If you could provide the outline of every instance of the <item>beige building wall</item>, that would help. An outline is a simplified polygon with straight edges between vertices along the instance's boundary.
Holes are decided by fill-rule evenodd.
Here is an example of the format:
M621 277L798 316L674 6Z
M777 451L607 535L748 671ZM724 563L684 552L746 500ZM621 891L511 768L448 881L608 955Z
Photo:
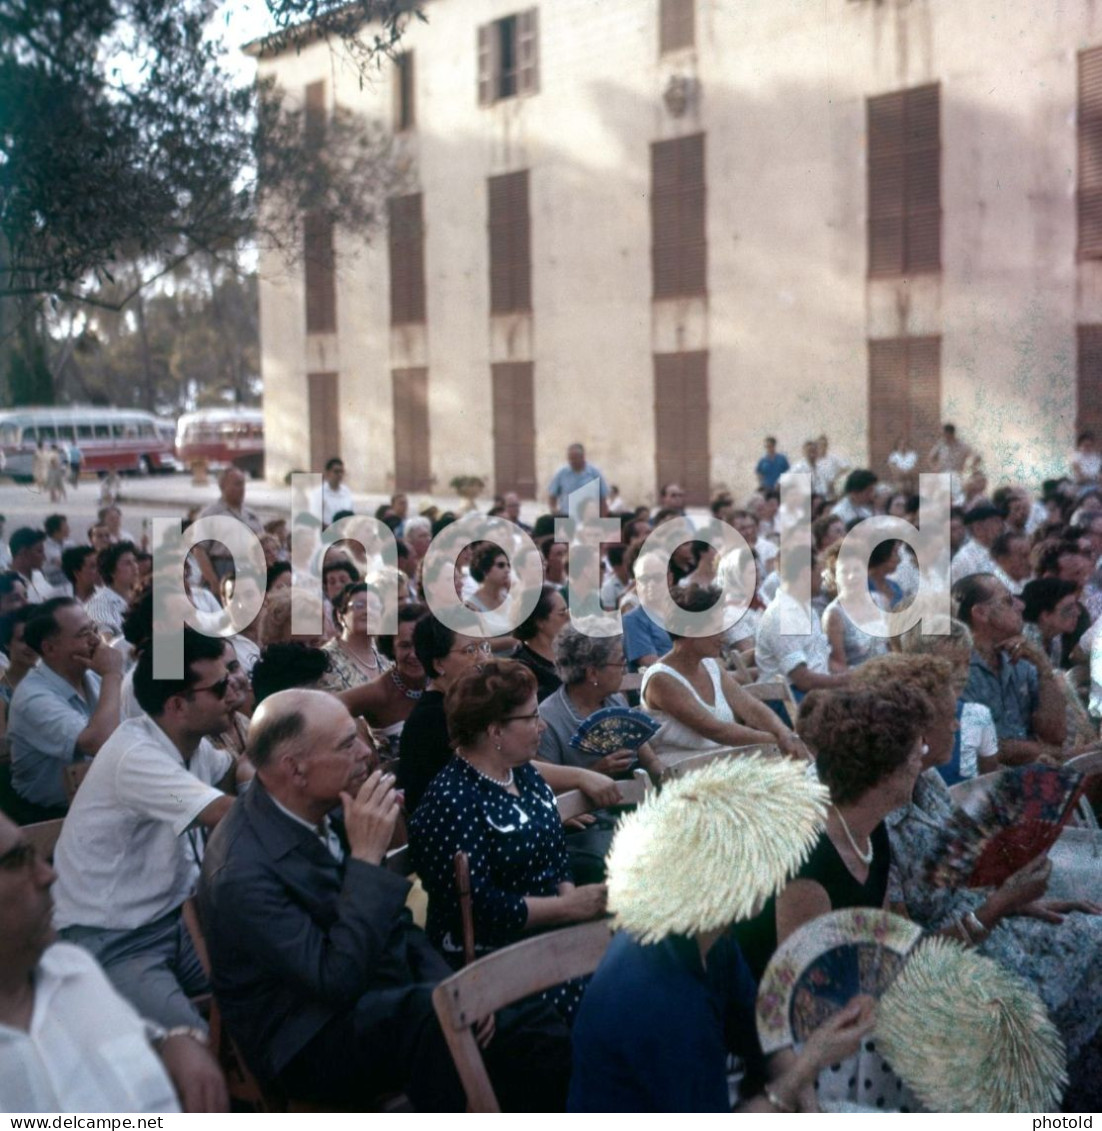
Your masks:
M762 435L772 431L794 460L804 438L822 431L857 464L867 459L867 338L941 334L942 415L986 455L992 474L1036 480L1062 469L1074 435L1077 322L1102 321L1102 287L1097 263L1076 264L1076 52L1102 43L1102 7L1087 0L1050 5L1024 0L756 0L697 0L695 48L658 58L658 0L545 0L539 6L539 94L478 106L476 27L523 9L522 0L433 0L403 42L416 56L416 130L398 146L424 199L427 326L390 330L385 230L364 249L339 236L338 334L306 337L302 275L266 255L261 262L261 324L269 474L276 478L307 463L306 372L339 370L342 408L340 445L354 490L386 490L394 471L391 368L423 364L429 368L431 464L440 491L455 474L493 475L490 363L521 359L535 362L537 480L541 491L576 438L630 500L649 500L655 489L653 351L709 350L711 479L741 491L751 486ZM866 258L866 97L940 82L942 272L897 280L868 280ZM708 296L652 303L650 259L650 142L701 131L706 135ZM529 169L533 315L490 318L488 301L487 176ZM390 68L361 90L357 75L319 44L259 64L293 93L324 78L329 99L391 121ZM672 116L662 95L674 75L696 81L686 114Z

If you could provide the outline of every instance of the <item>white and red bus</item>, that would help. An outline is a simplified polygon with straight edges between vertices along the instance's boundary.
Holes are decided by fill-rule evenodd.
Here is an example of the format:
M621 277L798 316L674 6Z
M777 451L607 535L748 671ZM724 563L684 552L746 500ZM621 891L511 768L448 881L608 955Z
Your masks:
M145 474L178 470L172 443L164 437L153 414L137 410L77 405L17 408L0 411L0 450L4 457L4 473L16 479L32 478L34 453L40 442L49 448L54 444L81 450L81 470L104 474L111 472Z
M255 477L262 477L264 472L264 438L263 413L260 409L227 408L223 409L205 409L183 415L179 418L176 435L176 455L180 463L186 467L199 460L205 460L212 471L234 466Z

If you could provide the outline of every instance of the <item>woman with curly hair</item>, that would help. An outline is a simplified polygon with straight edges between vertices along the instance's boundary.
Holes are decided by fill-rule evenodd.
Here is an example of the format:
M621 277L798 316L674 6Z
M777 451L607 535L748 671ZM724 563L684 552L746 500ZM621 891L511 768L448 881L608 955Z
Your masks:
M344 691L375 679L386 672L393 664L379 652L368 626L373 622L377 623L382 614L382 602L377 592L365 582L357 582L345 586L333 600L333 616L340 635L323 646L330 654L330 673L322 687L323 690Z

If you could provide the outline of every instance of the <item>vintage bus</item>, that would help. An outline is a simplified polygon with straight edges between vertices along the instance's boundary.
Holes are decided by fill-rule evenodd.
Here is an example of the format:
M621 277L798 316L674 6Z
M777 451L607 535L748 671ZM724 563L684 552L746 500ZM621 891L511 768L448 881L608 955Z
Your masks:
M209 469L218 470L230 466L237 467L254 477L262 477L264 473L264 443L263 414L260 409L205 409L183 415L179 418L176 435L176 455L181 465L188 467L200 460L205 460Z
M103 474L113 471L141 475L178 470L172 443L164 437L153 414L137 410L72 405L68 406L18 408L0 411L0 451L4 456L4 473L18 480L28 480L32 477L34 452L40 442L48 448L54 444L80 449L82 470Z

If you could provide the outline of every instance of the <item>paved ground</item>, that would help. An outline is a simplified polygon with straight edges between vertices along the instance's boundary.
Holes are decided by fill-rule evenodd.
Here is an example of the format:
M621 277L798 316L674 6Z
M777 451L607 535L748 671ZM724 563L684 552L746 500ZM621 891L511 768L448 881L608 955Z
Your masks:
M189 474L181 474L122 479L119 503L123 510L125 528L140 537L141 520L154 517L182 516L191 505L204 506L218 498L218 489L213 479L205 486L195 486ZM77 489L69 489L68 499L54 504L27 484L17 484L0 477L0 514L6 516L5 538L21 525L41 526L46 515L56 512L68 516L73 533L87 531L99 506L99 481L84 478ZM246 503L265 519L290 514L291 488L250 480L246 489ZM389 500L389 496L355 494L356 511L370 514L381 504ZM451 509L461 514L465 504L459 496L432 496L434 503L443 510ZM536 503L530 502L521 507L523 520L530 523L540 511ZM411 496L411 507L416 508L424 496ZM488 505L489 497L478 499L481 508Z

